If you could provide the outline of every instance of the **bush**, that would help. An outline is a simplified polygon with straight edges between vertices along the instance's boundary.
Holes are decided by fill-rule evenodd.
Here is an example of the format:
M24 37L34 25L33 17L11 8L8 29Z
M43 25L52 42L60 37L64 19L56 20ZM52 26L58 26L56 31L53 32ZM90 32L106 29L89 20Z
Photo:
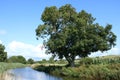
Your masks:
M31 58L29 59L28 59L27 63L29 64L33 64L34 62L35 61Z
M21 63L25 64L26 63L26 59L22 56L11 56L8 60L8 62L13 63Z
M74 80L74 78L78 78L76 80L78 79L83 80L119 80L120 78L120 74L119 76L120 72L120 68L118 67L120 67L120 63L116 64L117 63L110 65L112 64L105 64L91 65L87 66L89 65L85 66L87 65L82 65L78 67L73 68L67 67L69 68L63 67L63 68L59 70L60 69L56 69L50 72L54 73L53 74L53 75L57 75L56 74L63 77L64 78L65 77L69 77L69 80Z
M80 59L80 62L78 63L83 64L89 65L93 63L93 59L88 57Z

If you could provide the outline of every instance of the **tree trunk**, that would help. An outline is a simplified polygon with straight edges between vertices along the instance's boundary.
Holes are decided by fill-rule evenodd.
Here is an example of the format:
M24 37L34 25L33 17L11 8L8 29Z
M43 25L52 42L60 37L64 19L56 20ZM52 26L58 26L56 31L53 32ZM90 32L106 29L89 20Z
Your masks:
M75 65L74 60L70 60L69 62L68 60L68 65L71 67L75 67Z
M73 67L75 67L75 63L74 62L75 58L72 56L73 57L67 56L65 56L65 57L68 62L68 66Z

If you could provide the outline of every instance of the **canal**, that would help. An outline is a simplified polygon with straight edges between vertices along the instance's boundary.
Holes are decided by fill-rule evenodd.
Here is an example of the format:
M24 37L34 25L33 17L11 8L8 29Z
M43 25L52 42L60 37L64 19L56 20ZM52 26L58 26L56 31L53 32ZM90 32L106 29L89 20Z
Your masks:
M64 80L62 78L56 77L48 74L44 72L40 72L33 69L29 67L24 67L26 68L20 68L9 70L8 73L12 75L12 78L10 79L15 80Z

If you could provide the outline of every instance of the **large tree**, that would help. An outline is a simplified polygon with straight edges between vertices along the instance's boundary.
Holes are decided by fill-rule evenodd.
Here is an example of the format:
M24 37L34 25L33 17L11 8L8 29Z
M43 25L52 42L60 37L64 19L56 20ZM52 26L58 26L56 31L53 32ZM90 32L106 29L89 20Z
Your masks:
M1 44L0 45L0 62L5 62L7 59L7 52L5 52L5 46Z
M68 62L69 66L74 66L74 61L76 56L85 57L92 53L93 52L101 51L102 52L109 50L114 46L115 46L116 37L114 33L111 31L112 27L112 25L108 24L105 26L104 27L94 22L95 20L95 18L90 14L83 10L80 12L76 12L75 8L74 8L69 4L67 4L59 8L55 7L57 6L46 7L42 14L41 18L44 23L44 24L39 25L36 30L36 35L38 39L40 37L46 40L45 42L45 46L47 50L47 53L50 53L56 55L60 58L61 58L65 57Z

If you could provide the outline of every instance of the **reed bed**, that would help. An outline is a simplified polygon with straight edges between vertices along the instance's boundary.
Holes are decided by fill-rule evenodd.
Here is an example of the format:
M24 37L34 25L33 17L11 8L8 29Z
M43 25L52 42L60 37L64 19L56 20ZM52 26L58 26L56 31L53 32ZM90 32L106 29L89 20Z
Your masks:
M16 68L25 67L26 65L25 64L17 63L8 63L0 62L0 74L8 70L8 69L12 69Z
M0 80L16 80L16 79L16 78L13 74L8 71L10 69L18 68L27 66L25 64L17 63L8 63L0 62ZM17 80L21 80L22 79L18 79Z

